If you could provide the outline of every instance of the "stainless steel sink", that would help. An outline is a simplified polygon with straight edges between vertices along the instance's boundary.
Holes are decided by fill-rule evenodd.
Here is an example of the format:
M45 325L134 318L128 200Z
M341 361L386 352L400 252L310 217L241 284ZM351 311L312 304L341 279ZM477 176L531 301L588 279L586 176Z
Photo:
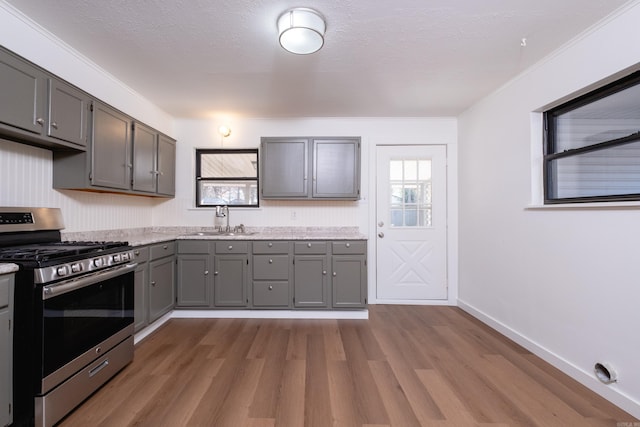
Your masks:
M198 232L189 234L189 236L244 236L257 234L254 232L233 232L215 231L212 231L208 232Z

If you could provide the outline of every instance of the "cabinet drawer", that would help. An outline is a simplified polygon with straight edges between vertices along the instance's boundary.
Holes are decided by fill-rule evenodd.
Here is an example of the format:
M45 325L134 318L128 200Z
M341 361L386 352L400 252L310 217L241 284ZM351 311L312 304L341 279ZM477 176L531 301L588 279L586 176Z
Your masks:
M327 251L327 242L296 242L294 248L295 254L325 254Z
M289 255L253 255L253 278L259 280L288 280L289 274Z
M149 247L134 247L133 251L134 255L134 257L133 261L137 262L138 263L143 263L148 261L149 259L150 250Z
M253 306L258 307L289 307L289 282L276 281L276 282L271 281L269 282L253 282Z
M289 249L289 242L285 241L253 241L253 253L259 254L280 253L288 253Z
M186 240L178 241L178 253L201 254L209 254L209 242L204 240L191 240L193 241Z
M150 253L151 259L156 259L175 254L175 246L176 246L175 242L165 242L151 246Z
M337 241L332 243L332 254L366 254L366 241Z
M224 241L220 242L215 242L215 252L219 254L230 253L236 254L241 253L248 253L248 242L240 241Z

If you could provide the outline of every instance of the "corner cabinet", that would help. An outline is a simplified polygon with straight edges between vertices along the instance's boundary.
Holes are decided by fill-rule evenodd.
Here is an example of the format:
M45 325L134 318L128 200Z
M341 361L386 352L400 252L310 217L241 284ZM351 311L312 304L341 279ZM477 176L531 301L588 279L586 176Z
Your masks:
M260 182L262 199L311 199L334 200L358 200L360 196L360 153L361 141L359 137L295 138L262 137L261 142Z
M110 192L165 197L173 197L175 193L175 141L170 138L103 103L94 100L91 110L91 136L87 152L69 152L55 151L53 157L53 186L57 189L67 189Z
M0 93L12 102L0 103L0 135L22 142L47 148L70 150L84 150L87 143L89 107L91 101L89 95L12 53L0 48Z

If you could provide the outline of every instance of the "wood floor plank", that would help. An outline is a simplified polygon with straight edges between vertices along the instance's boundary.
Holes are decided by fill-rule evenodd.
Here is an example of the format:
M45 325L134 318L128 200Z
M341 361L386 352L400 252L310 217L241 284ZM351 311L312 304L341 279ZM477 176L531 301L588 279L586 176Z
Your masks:
M455 307L403 306L369 306L369 320L172 319L136 346L134 361L60 423L60 427L92 426L111 427L194 427L229 426L270 427L345 426L349 427L476 426L489 427L570 426L613 427L620 423L640 422L516 344Z

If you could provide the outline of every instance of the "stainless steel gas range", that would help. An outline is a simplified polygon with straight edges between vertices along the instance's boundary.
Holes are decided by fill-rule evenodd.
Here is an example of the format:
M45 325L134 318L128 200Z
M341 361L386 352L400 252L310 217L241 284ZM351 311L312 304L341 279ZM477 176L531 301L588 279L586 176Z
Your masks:
M133 253L127 242L62 242L60 231L64 227L60 210L56 208L19 208L0 208L0 262L10 262L20 266L16 276L14 298L14 370L13 377L14 399L14 425L52 426L123 368L133 359L134 271Z

